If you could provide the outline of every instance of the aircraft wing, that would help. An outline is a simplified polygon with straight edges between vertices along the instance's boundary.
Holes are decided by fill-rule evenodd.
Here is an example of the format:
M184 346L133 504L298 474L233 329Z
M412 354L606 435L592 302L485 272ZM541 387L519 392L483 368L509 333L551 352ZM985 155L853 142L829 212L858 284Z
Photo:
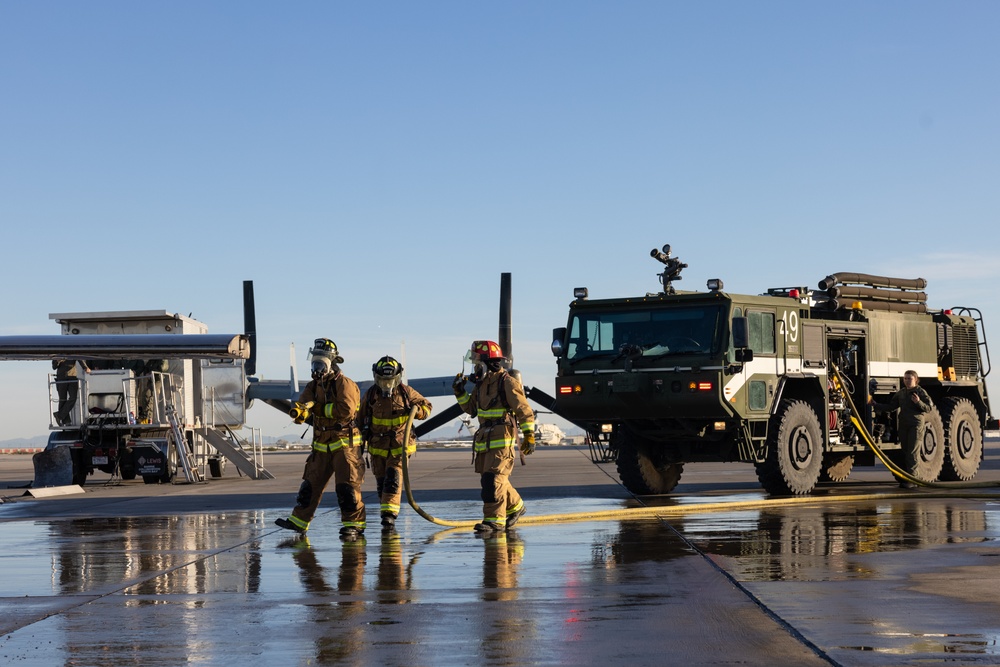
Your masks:
M296 400L308 381L261 380L254 378L248 378L247 400L260 400L280 411L287 413L292 408L292 402ZM451 384L455 376L439 376L441 377L416 378L405 383L427 398L441 396L453 396ZM362 396L372 384L373 380L366 380L358 383ZM457 416L457 414L448 418L444 423Z
M167 359L176 358L247 359L250 354L250 344L246 335L228 334L133 334L87 335L36 335L0 336L0 360L105 359Z
M264 399L295 400L309 381L298 381L293 388L291 381L279 380L264 380L250 379L247 391L247 399ZM441 377L417 378L406 382L409 386L425 397L448 396L454 396L451 385L455 376L442 376ZM374 382L370 380L357 382L363 395Z

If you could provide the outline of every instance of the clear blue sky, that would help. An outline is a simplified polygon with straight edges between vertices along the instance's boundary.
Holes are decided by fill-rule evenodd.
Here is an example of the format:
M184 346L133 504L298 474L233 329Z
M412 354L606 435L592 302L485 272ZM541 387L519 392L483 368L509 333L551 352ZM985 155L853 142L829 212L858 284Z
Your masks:
M708 277L722 277L729 291L759 293L771 286L810 285L832 272L849 271L926 278L932 307L981 307L989 333L1000 336L1000 232L1000 4L993 2L626 2L39 2L0 1L0 219L4 241L0 334L58 333L49 312L159 308L193 315L217 334L241 331L241 281L255 280L262 377L283 380L294 341L301 375L312 338L330 336L340 345L348 375L365 380L375 359L405 346L409 376L454 374L471 339L496 336L500 272L513 273L515 361L527 383L551 391L555 366L548 348L552 328L563 324L573 287L586 284L594 297L655 291L658 267L647 251L668 242L689 266L680 287L700 290ZM38 435L48 426L44 362L0 363L0 439ZM250 421L269 434L292 431L290 422L268 406L254 406Z

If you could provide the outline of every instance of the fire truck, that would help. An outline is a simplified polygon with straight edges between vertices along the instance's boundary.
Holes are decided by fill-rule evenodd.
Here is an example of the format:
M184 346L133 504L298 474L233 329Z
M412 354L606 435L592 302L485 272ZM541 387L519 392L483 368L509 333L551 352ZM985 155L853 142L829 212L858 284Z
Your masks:
M985 381L990 363L980 310L968 306L937 310L927 307L926 281L839 272L822 278L815 287L778 287L756 296L727 293L720 279L708 280L706 291L679 291L674 285L687 265L671 254L670 245L649 254L663 265L660 292L622 298L590 299L585 288L575 290L566 325L554 330L552 347L557 363L553 411L583 427L615 462L623 484L635 494L667 494L677 485L687 462L739 461L753 464L762 487L772 495L808 495L820 481L844 481L855 465L874 465L874 457L851 422L853 403L858 419L892 460L920 480L971 480L983 461L983 430L994 427ZM874 410L871 403L886 403L900 387L905 371L914 370L934 403L910 452L903 449L895 412Z

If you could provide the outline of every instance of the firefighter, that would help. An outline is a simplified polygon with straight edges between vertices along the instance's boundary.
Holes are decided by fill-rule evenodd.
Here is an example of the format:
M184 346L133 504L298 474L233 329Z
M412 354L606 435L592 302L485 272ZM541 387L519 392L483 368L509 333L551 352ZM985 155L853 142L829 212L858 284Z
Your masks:
M366 525L366 514L360 491L364 475L365 467L361 452L361 434L355 422L360 400L360 391L358 385L342 373L338 365L344 361L332 339L319 338L310 350L312 379L305 388L290 413L296 423L310 423L313 428L312 450L306 461L301 484L292 513L289 517L275 520L278 526L304 534L308 530L330 478L334 478L336 495L341 512L342 526L339 536L346 541L353 541L363 535Z
M403 366L391 356L384 356L372 365L374 383L364 394L358 414L358 422L361 426L363 439L367 444L380 502L381 525L384 532L393 531L399 513L402 487L402 464L404 431L412 408L417 407L415 418L423 420L431 414L432 404L418 392L402 382ZM406 457L415 452L416 447L412 440L406 446Z
M898 436L904 453L906 470L911 473L915 470L919 436L923 431L926 414L930 412L933 406L932 400L925 390L919 386L919 377L916 371L908 370L904 372L903 381L904 387L894 393L888 402L884 404L874 403L870 397L869 401L876 413L881 414L898 410ZM899 485L904 488L914 488L914 484L901 480Z
M520 381L506 371L504 355L499 345L492 341L474 341L467 358L476 366L473 375L467 378L459 374L452 384L459 406L468 414L479 419L479 426L473 442L475 471L481 475L484 520L473 527L477 535L488 536L511 528L526 511L521 497L509 482L514 463L518 429L523 433L522 451L526 456L534 452L534 414L527 401ZM471 395L464 390L468 379L475 383Z

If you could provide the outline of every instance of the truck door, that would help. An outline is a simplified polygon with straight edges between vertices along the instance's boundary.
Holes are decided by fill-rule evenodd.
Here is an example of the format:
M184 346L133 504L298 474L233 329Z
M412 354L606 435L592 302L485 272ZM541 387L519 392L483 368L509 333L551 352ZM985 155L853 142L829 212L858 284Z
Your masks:
M747 408L749 412L765 414L769 413L775 394L779 360L776 341L776 317L773 311L747 308L746 315L748 322L750 346L754 354L753 360L745 366L743 372L747 374Z

